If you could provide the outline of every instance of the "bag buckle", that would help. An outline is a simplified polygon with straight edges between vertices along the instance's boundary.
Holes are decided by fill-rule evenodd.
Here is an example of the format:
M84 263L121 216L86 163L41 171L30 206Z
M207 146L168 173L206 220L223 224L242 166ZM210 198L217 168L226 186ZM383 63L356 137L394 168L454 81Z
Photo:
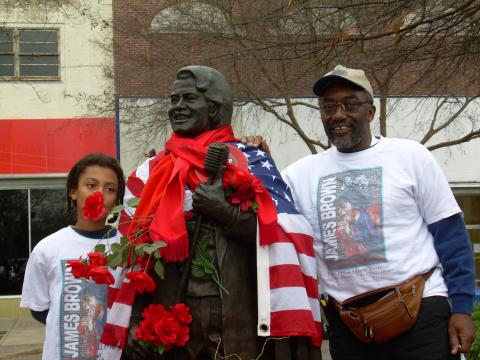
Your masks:
M366 337L368 337L373 338L373 328L371 327L366 326L365 328L364 335Z

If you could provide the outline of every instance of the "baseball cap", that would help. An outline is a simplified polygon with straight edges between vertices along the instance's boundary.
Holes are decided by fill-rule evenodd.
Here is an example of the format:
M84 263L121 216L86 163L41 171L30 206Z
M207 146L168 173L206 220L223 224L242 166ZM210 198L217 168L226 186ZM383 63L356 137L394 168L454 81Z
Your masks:
M321 94L326 88L339 80L344 80L358 86L366 91L373 97L373 91L370 83L365 75L364 70L348 68L342 65L337 65L333 71L329 72L324 75L314 84L313 91L317 96L321 96Z

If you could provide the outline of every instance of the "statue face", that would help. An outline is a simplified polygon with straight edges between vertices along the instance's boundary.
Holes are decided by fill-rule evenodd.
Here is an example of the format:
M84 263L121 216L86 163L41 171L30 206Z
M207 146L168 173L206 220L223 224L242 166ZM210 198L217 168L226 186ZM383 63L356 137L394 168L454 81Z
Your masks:
M195 80L192 78L177 79L174 83L171 93L171 104L168 113L172 128L175 133L183 137L194 137L211 129L211 123L209 113L209 105L203 93L199 92L195 86Z

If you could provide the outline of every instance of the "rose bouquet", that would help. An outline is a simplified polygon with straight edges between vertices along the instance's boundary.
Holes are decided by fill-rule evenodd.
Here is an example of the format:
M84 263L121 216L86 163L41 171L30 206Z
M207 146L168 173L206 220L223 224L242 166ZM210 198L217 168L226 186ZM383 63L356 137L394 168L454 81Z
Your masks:
M189 325L192 321L192 317L187 306L183 304L177 304L170 307L170 311L165 309L163 305L157 304L152 304L145 308L142 314L143 319L136 330L135 335L140 344L145 347L151 349L155 352L162 354L166 351L170 350L173 346L181 347L185 346L189 339Z

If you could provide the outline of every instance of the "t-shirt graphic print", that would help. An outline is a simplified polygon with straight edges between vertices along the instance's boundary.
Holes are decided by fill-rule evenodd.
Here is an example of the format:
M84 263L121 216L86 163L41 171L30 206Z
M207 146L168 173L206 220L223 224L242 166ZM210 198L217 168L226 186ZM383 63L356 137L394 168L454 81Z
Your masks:
M376 168L346 171L321 177L318 184L317 210L320 228L320 236L323 246L323 256L330 270L354 268L361 266L367 266L386 262L385 247L385 242L382 230L383 221L382 202L382 168Z
M65 360L69 359L92 360L97 359L97 353L106 318L107 302L107 285L99 285L91 281L75 278L71 272L71 267L67 265L67 260L61 260L63 285L62 288L60 302L60 359Z

